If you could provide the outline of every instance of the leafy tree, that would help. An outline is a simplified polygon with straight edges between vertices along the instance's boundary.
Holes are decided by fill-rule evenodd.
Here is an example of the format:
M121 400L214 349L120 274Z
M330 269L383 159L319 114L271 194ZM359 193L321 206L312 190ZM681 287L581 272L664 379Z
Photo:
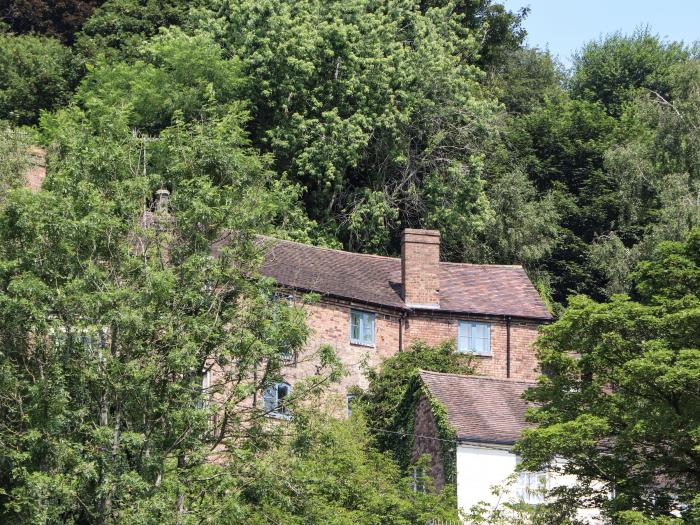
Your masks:
M49 110L66 104L77 81L71 51L54 38L31 35L16 35L0 31L0 120L7 120L15 124L33 124L37 122L41 110Z
M207 115L222 114L232 111L242 112L244 105L241 98L245 81L238 59L225 56L224 51L206 34L201 33L194 36L188 36L179 29L162 29L159 35L139 46L139 58L128 62L100 59L83 80L74 99L76 103L89 109L92 114L99 112L107 115L116 107L124 107L128 113L128 124L143 132L156 133L171 124L175 116L190 121L203 118Z
M515 115L529 113L541 106L549 99L555 98L564 92L564 83L566 78L560 66L548 52L533 48L519 47L504 56L502 65L498 68L489 70L486 82L486 87L494 92L500 102L504 104L508 113Z
M60 39L63 43L71 44L75 36L85 21L103 0L51 0L47 1L35 0L10 0L5 2L0 10L0 19L8 23L12 31L19 34L30 33L36 33Z
M366 416L368 425L380 449L392 451L403 467L407 467L410 453L407 439L413 429L413 415L410 411L415 407L406 405L405 401L417 373L420 369L438 372L469 374L475 372L471 356L456 353L453 342L448 342L432 347L418 341L405 351L388 358L384 361L380 370L368 370L369 387L365 392L361 392L358 401L358 406L362 407Z
M575 495L574 504L600 506L610 517L624 511L636 511L650 518L671 517L677 511L689 522L697 518L696 498L700 488L700 461L698 457L700 372L700 230L694 230L685 242L664 242L659 245L652 259L639 265L634 275L634 297L614 296L608 303L597 303L585 297L574 298L560 320L546 328L538 344L538 353L545 375L528 396L540 405L530 415L539 427L525 431L518 448L524 458L524 467L534 471L549 466L555 457L565 458L555 469L577 476L576 487L556 489L558 496Z
M10 190L16 188L20 187L26 184L26 174L31 165L30 152L30 135L23 130L19 130L5 124L0 121L0 203L4 202Z
M208 4L198 0L194 1L176 0L108 0L101 4L84 24L83 29L76 42L76 47L83 56L90 61L102 55L106 55L113 59L138 57L140 49L144 41L157 34L161 28L177 27L186 28L191 25L193 12Z
M665 42L658 36L651 33L648 28L640 28L634 34L627 36L617 32L598 41L590 41L574 58L574 73L571 80L571 89L574 96L602 103L610 114L616 116L622 115L624 104L632 99L640 89L653 91L665 96L669 93L670 85L668 81L670 71L673 65L687 60L692 54L681 42Z
M248 482L242 489L242 498L248 505L249 513L241 522L253 525L273 523L308 524L392 524L427 523L432 519L456 520L457 516L456 498L453 491L442 491L439 495L430 489L430 479L418 480L428 490L414 491L414 478L404 476L401 469L388 455L373 448L371 435L366 428L362 417L356 413L348 420L341 421L311 412L298 413L289 432L289 437L282 446L270 451L243 469Z
M490 0L421 0L421 7L423 11L433 7L443 8L448 7L460 16L460 23L469 30L479 34L478 65L487 71L500 67L510 53L521 47L527 31L521 26L530 8L522 8L516 12L508 11L504 4Z
M481 183L483 141L488 138L496 104L482 95L478 82L481 73L472 58L479 48L475 34L461 24L461 17L448 6L420 10L418 6L401 2L374 3L362 0L338 2L269 0L264 1L222 2L218 19L206 23L220 32L220 40L242 59L243 69L251 80L247 93L251 102L253 143L274 154L276 171L285 172L308 189L304 198L310 215L352 249L389 253L397 250L400 226L417 225L440 227L446 234L448 254L457 253L484 225L488 209Z
M599 297L603 280L591 272L585 263L588 246L597 236L609 232L611 221L617 217L617 207L621 205L617 197L617 187L604 171L605 153L612 141L616 123L599 104L572 99L563 93L555 98L545 100L544 104L533 111L515 119L511 129L511 146L513 153L539 192L549 192L555 212L560 218L555 245L548 256L540 264L552 277L556 301L562 302L569 293L580 291Z
M306 331L301 312L274 302L272 284L257 273L260 257L250 234L280 226L293 231L286 211L296 203L297 190L273 178L262 159L247 145L240 113L234 113L189 124L178 120L147 144L129 128L127 112L86 113L72 107L44 120L44 135L51 141L48 177L42 191L14 190L0 213L0 324L0 522L14 523L197 523L211 511L202 501L201 492L223 490L210 462L213 451L235 464L237 450L266 443L265 418L250 406L250 395L277 379L283 353L304 343ZM172 191L168 212L143 212L154 190L165 185ZM325 354L320 378L337 374L332 356ZM212 258L212 244L228 231L229 239ZM214 374L210 385L203 391L202 376L209 369Z

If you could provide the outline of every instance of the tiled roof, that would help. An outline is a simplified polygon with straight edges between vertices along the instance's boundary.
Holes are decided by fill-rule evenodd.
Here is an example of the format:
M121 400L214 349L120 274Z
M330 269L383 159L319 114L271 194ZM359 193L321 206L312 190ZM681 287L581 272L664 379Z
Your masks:
M498 444L512 444L519 438L522 431L526 426L525 415L527 404L522 397L525 390L537 383L531 381L508 379L501 379L483 376L470 376L422 371L419 376L430 392L446 409L449 423L456 431L458 440Z
M407 308L402 298L401 281L401 260L396 258L354 253L268 238L263 238L268 250L262 269L263 274L273 278L285 286L358 301L396 308ZM456 313L507 316L550 320L551 316L521 266L460 264L462 263L440 263L440 311Z

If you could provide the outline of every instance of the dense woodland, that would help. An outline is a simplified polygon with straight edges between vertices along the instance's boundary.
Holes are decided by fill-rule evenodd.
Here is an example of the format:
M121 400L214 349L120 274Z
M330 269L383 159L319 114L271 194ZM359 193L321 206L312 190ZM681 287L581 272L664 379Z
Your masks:
M411 430L392 415L416 367L463 371L440 349L421 349L375 375L357 416L340 423L309 411L307 400L342 373L330 349L318 349L324 369L299 399L298 415L286 431L265 428L240 402L280 372L282 353L303 345L306 335L302 313L273 301L272 284L259 276L253 234L261 233L369 253L397 255L400 231L407 226L441 230L444 261L522 264L559 320L547 329L537 351L550 376L533 395L542 408L532 417L540 426L522 442L523 455L534 469L559 454L586 483L577 494L562 494L558 508L483 518L493 523L569 523L572 504L590 501L624 524L694 522L700 481L700 255L697 228L700 224L700 50L691 43L666 41L647 28L584 43L567 70L545 50L524 46L526 10L513 13L494 0L130 0L42 2L27 0L0 3L0 504L1 523L339 523L423 524L431 517L455 518L453 495L413 492L397 437ZM203 365L238 363L223 407L208 407L196 386ZM170 189L173 218L158 228L144 228L140 218L155 189ZM39 194L21 188L30 159L24 152L36 144L47 151L48 178ZM239 233L219 259L211 260L209 246L223 229ZM602 478L617 491L609 501L589 483ZM263 360L266 374L253 385L243 379ZM225 445L231 454L226 463L207 460ZM673 488L674 498L655 490L660 476ZM652 460L634 459L642 449ZM612 444L603 454L595 444Z

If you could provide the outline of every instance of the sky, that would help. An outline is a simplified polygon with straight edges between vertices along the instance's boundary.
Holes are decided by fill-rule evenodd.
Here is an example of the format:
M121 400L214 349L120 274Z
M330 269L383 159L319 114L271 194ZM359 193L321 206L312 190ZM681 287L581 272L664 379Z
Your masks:
M547 48L567 67L571 65L571 55L579 49L586 42L619 30L625 33L632 33L638 26L649 26L652 32L670 40L682 40L689 44L700 39L700 0L508 0L500 0L511 10L516 10L522 7L530 6L531 10L524 24L528 32L527 42L531 47Z

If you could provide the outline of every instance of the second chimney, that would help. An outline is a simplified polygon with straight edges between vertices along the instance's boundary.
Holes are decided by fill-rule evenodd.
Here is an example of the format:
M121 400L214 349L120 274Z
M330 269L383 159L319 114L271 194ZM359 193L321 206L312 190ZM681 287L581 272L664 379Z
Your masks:
M435 230L405 229L402 234L402 252L401 256L402 268L402 280L404 299L407 306L414 307L439 308L439 290L440 286L439 269L440 245L440 232Z

